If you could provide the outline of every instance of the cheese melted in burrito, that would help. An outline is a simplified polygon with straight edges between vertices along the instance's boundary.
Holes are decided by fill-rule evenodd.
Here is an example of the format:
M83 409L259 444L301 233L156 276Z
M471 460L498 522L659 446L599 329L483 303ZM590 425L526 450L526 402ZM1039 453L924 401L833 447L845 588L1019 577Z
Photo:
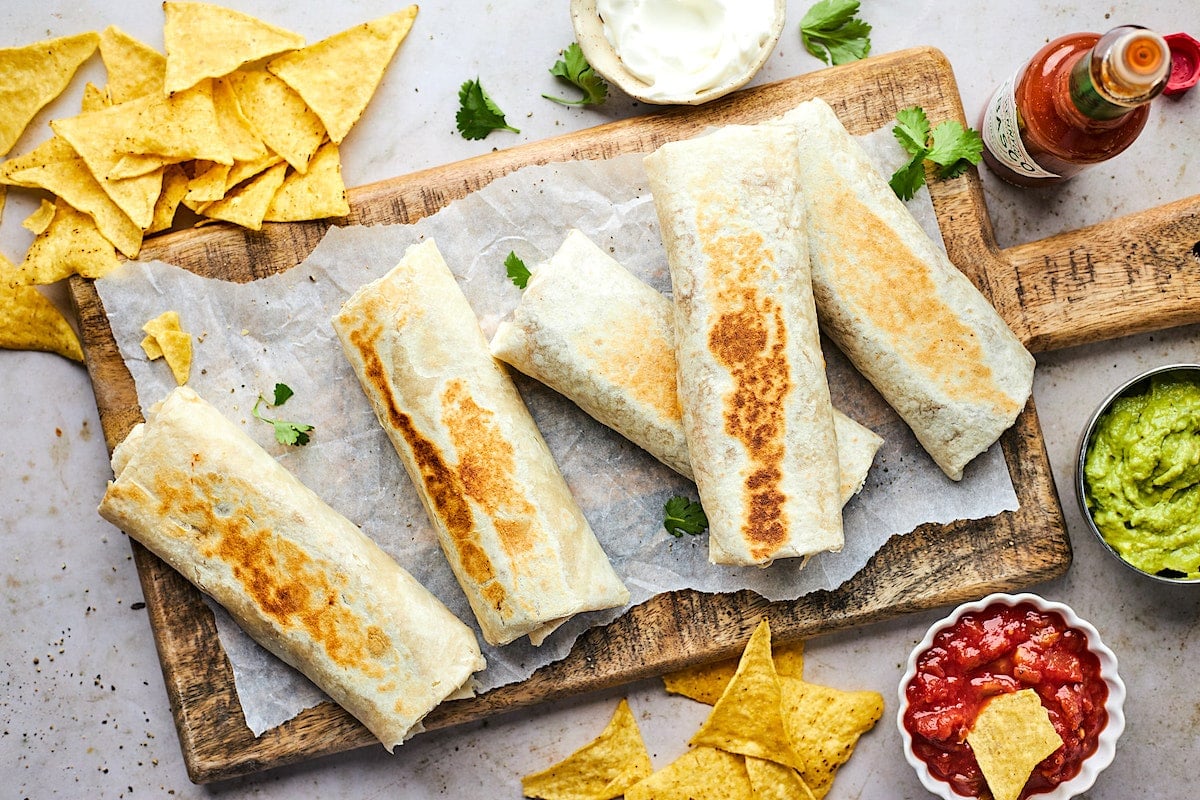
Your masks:
M671 271L675 317L678 387L689 454L700 498L710 522L710 561L719 564L766 564L777 558L806 556L843 547L838 463L832 413L810 282L802 203L797 203L798 165L795 133L782 126L730 126L696 139L666 144L644 160Z
M813 287L822 328L913 430L921 444L950 479L960 480L966 464L993 444L1018 416L1031 392L1035 361L986 298L928 237L823 99L814 99L795 108L780 121L796 131L801 165L801 192L807 213Z
M565 395L597 420L615 430L688 479L694 479L684 431L677 389L672 301L638 278L579 231L571 230L554 256L534 269L511 317L501 322L490 344L494 356ZM861 488L883 439L835 408L833 412L841 481L839 494L843 504Z
M442 700L468 686L472 674L486 667L473 632L351 522L330 508L247 435L189 388L179 387L151 409L146 422L137 426L113 452L114 479L102 499L99 514L135 538L221 605L258 643L303 673L379 738L388 751L419 730L422 717Z
M474 313L432 240L410 247L397 266L384 277L359 289L332 320L334 327L366 393L420 495L444 551L489 644L502 645L528 634L535 646L573 614L625 605L630 597L576 503L549 450L504 367L492 357Z

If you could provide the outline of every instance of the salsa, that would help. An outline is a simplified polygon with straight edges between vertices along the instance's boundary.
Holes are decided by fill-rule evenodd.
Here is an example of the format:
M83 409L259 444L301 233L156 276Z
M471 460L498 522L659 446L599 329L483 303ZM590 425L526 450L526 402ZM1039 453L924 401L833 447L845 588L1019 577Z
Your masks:
M1085 632L1069 627L1059 613L1038 611L1031 603L1012 605L994 604L981 612L966 614L951 627L937 634L930 648L920 655L915 676L906 689L908 704L903 723L913 738L913 752L927 764L932 775L949 783L956 793L969 797L984 797L988 787L966 738L983 706L990 697L1027 688L1035 689L1064 745L1036 766L1019 798L1049 791L1076 776L1084 759L1096 751L1099 735L1106 723L1107 685L1101 676L1099 660L1089 649Z

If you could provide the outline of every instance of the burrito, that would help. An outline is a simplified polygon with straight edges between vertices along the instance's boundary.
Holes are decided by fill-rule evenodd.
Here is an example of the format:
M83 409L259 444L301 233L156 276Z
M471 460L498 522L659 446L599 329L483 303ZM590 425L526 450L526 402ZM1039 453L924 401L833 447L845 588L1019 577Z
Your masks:
M988 448L1011 426L1027 401L1032 387L1034 359L975 285L956 268L916 222L824 100L806 101L781 119L797 135L801 169L801 193L806 210L813 285L821 327L906 422L926 451L950 479L961 480L965 465Z
M247 435L189 388L179 387L149 411L147 422L137 425L112 454L113 475L98 512L149 549L220 604L262 646L304 674L371 731L389 751L419 730L422 717L444 699L470 687L472 674L486 666L473 632L349 520L334 511Z
M622 606L630 598L576 502L505 368L492 357L474 314L432 239L409 248L397 266L383 277L359 289L333 318L333 326L364 390L423 501L442 548L472 608L487 643L501 646L527 634L534 645L576 613Z
M500 323L490 345L494 356L566 396L592 417L621 434L688 479L694 479L683 428L676 381L673 308L670 300L635 276L578 230L571 230L553 257L534 268L513 315ZM833 416L840 470L839 498L843 504L860 489L883 438L834 408Z
M730 126L696 139L666 144L644 160L665 246L673 289L678 389L686 440L697 489L710 523L710 561L717 564L764 565L782 557L802 557L842 547L840 481L832 412L810 283L803 205L795 201L799 171L795 132L781 126Z

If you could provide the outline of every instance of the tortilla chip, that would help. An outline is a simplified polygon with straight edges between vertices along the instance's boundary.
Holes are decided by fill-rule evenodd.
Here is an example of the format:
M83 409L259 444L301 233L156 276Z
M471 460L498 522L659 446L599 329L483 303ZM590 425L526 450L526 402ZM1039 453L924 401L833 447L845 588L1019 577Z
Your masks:
M0 75L4 76L0 86L0 157L9 152L37 113L64 90L80 65L90 57L97 47L100 38L95 32L81 34L42 41L22 47L0 49Z
M147 97L133 100L108 108L50 122L51 128L70 145L83 160L91 174L113 201L139 229L147 228L152 220L154 204L161 189L162 172L161 168L142 176L116 180L110 174L125 152L122 148L126 138L136 125L139 114L149 105L152 99Z
M302 173L306 171L308 162L325 138L324 125L299 95L278 78L264 71L235 72L229 76L241 110L259 137L270 149L284 158L293 168Z
M400 11L343 31L308 47L276 58L267 64L267 69L280 78L299 94L320 119L334 143L340 143L361 115L372 97L398 47L410 30L418 10L415 4Z
M200 207L197 212L206 217L228 221L252 230L260 230L266 212L272 199L283 182L287 167L287 163L279 163L257 177L216 201Z
M730 752L762 758L795 767L800 766L791 748L781 715L780 683L772 661L769 623L765 618L755 630L742 655L737 669L725 692L714 706L708 717L691 739L690 744L711 746Z
M745 761L749 778L754 794L755 800L815 800L811 791L795 769L767 760L746 756Z
M724 692L736 670L740 658L731 658L720 661L696 665L663 675L664 687L668 693L677 694L713 706ZM804 642L800 641L772 645L772 654L777 676L803 677L803 664Z
M2 222L4 208L6 204L7 194L7 185L0 183L0 222Z
M212 4L197 2L163 2L165 16L164 33L166 56L165 91L169 93L189 88L204 79L226 75L244 64L305 46L303 37L240 12Z
M622 699L610 722L597 739L548 769L525 776L522 780L523 796L548 800L609 800L623 795L628 788L653 772L652 765L635 719L626 700Z
M99 48L108 76L108 94L114 104L149 95L159 96L164 94L163 81L166 68L166 56L114 26L110 25L100 35Z
M166 331L155 339L162 352L164 357L178 385L183 385L188 382L192 360L192 343L190 334L180 331Z
M106 91L96 86L93 83L89 82L85 84L83 94L81 100L81 111L85 113L102 109L111 106L112 102L110 97Z
M1063 743L1036 691L1031 688L992 697L980 712L967 739L995 800L1016 800L1038 764L1061 747Z
M67 142L55 135L27 154L7 161L0 169L0 182L31 188L42 188L63 199L71 206L91 216L103 235L129 258L137 257L142 241L142 229L123 212L95 179L83 160Z
M169 229L173 224L175 215L180 204L188 190L189 178L179 165L171 165L164 168L162 190L156 203L152 223L144 232L148 235Z
M242 111L233 87L229 80L223 78L212 81L213 99L218 125L224 140L234 161L252 161L263 158L270 152Z
M226 180L232 166L205 162L197 162L197 174L188 183L184 202L190 208L221 199L226 193Z
M289 172L279 190L273 198L264 218L268 221L289 222L348 216L350 210L342 177L338 145L328 142L321 147L310 161L307 173Z
M695 747L669 765L630 787L625 794L626 800L753 800L754 796L743 757L710 747Z
M189 88L164 97L157 97L139 112L119 149L124 153L136 153L167 157L180 161L198 159L229 165L234 162L218 125L211 81L204 80Z
M180 317L177 311L173 310L169 310L163 312L143 325L142 330L150 336L156 339L167 332L171 331L178 332L182 330Z
M143 339L140 344L148 359L152 361L157 359L163 357L163 352L158 343L156 338L150 335L146 335Z
M859 737L872 728L882 715L884 705L882 695L872 691L846 691L812 684L799 679L787 677L779 679L784 723L797 759L800 775L817 800L822 798L828 793L838 768L848 760Z
M55 353L76 361L83 361L83 355L78 337L71 326L55 306L33 286L22 285L16 277L16 267L0 253L0 348L16 350L35 350Z
M146 175L171 164L177 164L188 159L137 153L121 154L121 156L109 173L109 178L113 180L122 180Z
M54 203L42 198L39 208L22 222L23 227L35 234L35 236L44 232L49 226L54 217L55 209Z
M120 265L113 246L101 233L92 218L75 209L60 198L56 201L53 218L47 228L34 239L19 269L20 276L25 283L42 285L54 283L75 273L86 278L99 278Z
M231 169L226 181L226 192L245 181L262 173L278 164L287 164L282 157L269 151L262 157L252 161L237 161Z

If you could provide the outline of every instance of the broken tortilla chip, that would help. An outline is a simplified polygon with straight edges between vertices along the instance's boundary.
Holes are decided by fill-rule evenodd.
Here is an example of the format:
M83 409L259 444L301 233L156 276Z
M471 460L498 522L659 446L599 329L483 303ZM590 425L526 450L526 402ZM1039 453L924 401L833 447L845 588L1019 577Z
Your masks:
M795 769L770 761L747 756L745 760L748 775L754 794L755 800L815 800L813 794Z
M156 202L152 223L145 231L147 235L166 230L172 226L177 209L188 190L189 178L179 165L171 165L164 168L162 190Z
M108 76L108 95L113 103L122 103L129 100L149 95L162 96L166 62L166 57L151 47L131 36L116 26L110 25L100 33L99 48Z
M339 150L334 142L326 142L310 160L307 173L303 174L293 171L287 174L282 185L272 199L264 217L265 221L289 222L348 216L350 210L342 177Z
M743 757L714 748L701 746L693 748L666 767L653 773L627 790L625 796L626 800L753 800L754 796Z
M42 41L22 47L0 49L0 75L4 76L0 86L0 156L8 153L37 113L64 90L80 65L90 57L97 47L100 38L95 32L81 34Z
M40 203L39 208L22 222L22 226L36 235L43 233L49 226L54 217L55 207L53 203L43 198Z
M1019 691L995 696L981 710L967 739L995 800L1017 800L1035 767L1042 761L1061 747L1063 743L1035 689L1024 689Z
M784 724L798 762L799 774L817 800L821 800L828 792L839 767L849 759L860 736L871 729L882 715L884 705L882 695L872 691L846 691L814 684L795 678L779 678Z
M340 143L360 117L376 90L397 49L410 30L418 10L415 4L400 11L353 27L307 47L276 58L267 64L268 71L276 75L298 93L321 120L334 143Z
M156 338L150 335L146 335L140 343L141 346L148 359L152 361L163 357L163 352L158 343Z
M108 107L112 105L111 99L106 91L96 86L93 83L89 82L85 84L81 101L81 112L86 112L98 110Z
M737 668L739 657L704 664L700 664L662 675L667 693L678 694L709 705L714 705L726 689ZM800 641L772 645L772 654L777 676L803 677L803 664L804 642Z
M266 212L272 199L283 182L287 167L287 163L279 163L218 200L199 207L196 211L206 217L231 222L251 230L260 230Z
M188 183L188 189L184 199L189 208L195 208L202 204L218 200L226 195L226 180L232 166L205 162L197 162L196 167L197 171L195 175Z
M270 149L284 158L293 168L302 173L306 172L308 162L325 138L324 125L299 95L281 80L264 71L234 72L229 77L241 110L259 137Z
M143 325L143 331L148 335L142 342L142 347L151 361L161 356L165 359L178 385L185 385L189 377L192 358L192 350L191 335L182 330L178 311L168 310Z
M83 361L83 356L78 336L57 307L34 287L21 284L15 276L16 267L0 253L0 348L16 350L35 350L54 353L75 361Z
M691 745L706 745L730 752L762 758L793 767L800 766L790 744L781 713L781 690L772 659L769 623L765 618L757 627L746 646L734 675L724 693L714 706L708 717L690 741Z
M86 278L100 278L119 265L114 247L100 232L92 218L73 208L60 198L55 203L53 218L44 231L36 236L19 268L20 279L25 283L44 285L54 283L75 273Z
M558 763L542 771L525 776L522 780L523 796L547 800L611 800L620 796L631 786L652 773L652 765L635 719L626 700L622 698L611 720L598 738Z
M199 2L164 2L164 38L166 53L166 70L164 90L169 93L189 88L204 79L226 75L244 64L305 46L303 37L243 13L217 5Z

